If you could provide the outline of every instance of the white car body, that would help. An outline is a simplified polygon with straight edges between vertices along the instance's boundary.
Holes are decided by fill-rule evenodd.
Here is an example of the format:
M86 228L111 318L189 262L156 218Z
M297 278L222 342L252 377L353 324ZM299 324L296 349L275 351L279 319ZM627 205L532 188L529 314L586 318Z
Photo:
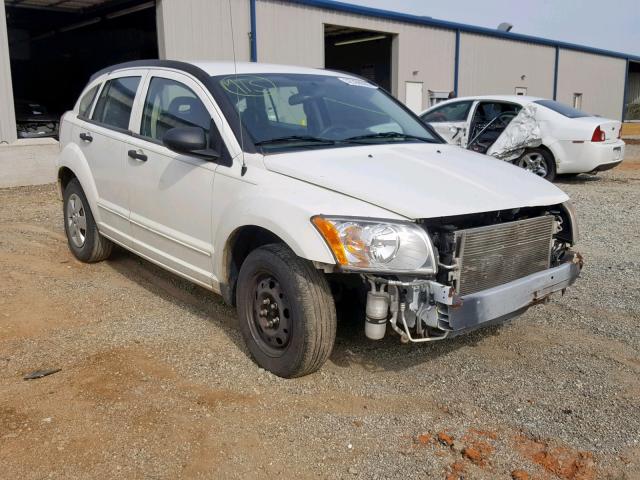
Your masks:
M420 113L421 118L438 111L444 107L468 101L471 105L466 116L451 121L443 117L441 121L425 121L450 143L466 148L470 138L468 138L474 116L480 104L484 102L500 102L522 106L534 105L536 118L541 134L542 146L551 152L556 164L556 173L564 174L590 173L609 169L618 165L624 157L625 144L620 138L621 122L590 115L576 118L571 118L538 103L547 100L538 97L510 95L460 97L444 101ZM592 141L592 137L597 126L603 131L605 136L604 141Z
M63 116L60 137L61 151L58 162L61 191L73 177L81 184L100 235L156 264L214 292L222 294L231 304L239 266L233 263L235 243L242 231L256 227L278 239L296 254L324 272L350 271L338 265L335 254L310 219L319 215L373 219L412 225L422 219L470 216L478 213L548 208L564 217L574 239L577 234L574 216L567 206L568 196L552 184L507 163L441 143L403 143L287 151L268 153L244 151L231 123L206 81L209 76L277 73L331 76L359 82L363 80L340 73L304 68L248 63L192 63L153 61L139 64L116 66L92 77L74 109ZM179 153L141 135L144 101L152 78L176 80L194 91L204 105L229 155L215 161ZM571 285L579 273L578 256L526 278L526 287L514 284L517 294L510 290L491 291L500 306L489 315L473 310L485 300L468 299L468 309L459 331L478 326L487 321L513 316L547 295ZM107 80L140 76L127 127L114 129L91 119ZM439 301L451 306L462 301L451 288L433 282L428 284L446 294ZM81 102L97 87L86 113L80 114ZM499 295L509 295L509 302ZM407 338L412 339L405 324Z

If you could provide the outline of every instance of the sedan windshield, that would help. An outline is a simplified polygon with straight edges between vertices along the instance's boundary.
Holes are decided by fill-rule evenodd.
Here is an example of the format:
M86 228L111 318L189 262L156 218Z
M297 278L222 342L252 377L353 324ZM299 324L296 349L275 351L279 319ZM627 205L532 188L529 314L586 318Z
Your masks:
M251 140L264 151L281 150L289 148L320 148L334 146L407 142L442 143L441 139L381 89L365 80L355 78L324 75L290 74L240 74L214 78L226 100L233 106Z

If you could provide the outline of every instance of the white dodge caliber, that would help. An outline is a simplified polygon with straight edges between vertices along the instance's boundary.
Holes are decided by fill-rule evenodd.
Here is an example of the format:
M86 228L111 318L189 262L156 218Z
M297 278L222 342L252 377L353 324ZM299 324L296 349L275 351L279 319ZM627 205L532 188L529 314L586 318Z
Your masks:
M376 85L348 74L287 66L150 60L117 65L94 74L73 109L62 117L58 176L69 248L79 261L94 262L107 259L115 243L178 275L223 296L228 303L237 305L240 327L250 353L259 365L283 377L301 376L319 369L330 355L336 334L336 305L358 305L366 336L377 341L390 331L404 342L427 342L440 340L514 317L574 283L582 267L581 256L570 249L578 235L575 213L566 194L545 180L505 162L447 145L434 131Z
M440 134L448 142L476 152L482 153L509 161L551 181L558 174L594 173L614 168L623 161L625 145L621 137L621 122L592 115L573 108L556 101L536 97L505 95L495 96L461 97L443 102L421 113L420 117Z

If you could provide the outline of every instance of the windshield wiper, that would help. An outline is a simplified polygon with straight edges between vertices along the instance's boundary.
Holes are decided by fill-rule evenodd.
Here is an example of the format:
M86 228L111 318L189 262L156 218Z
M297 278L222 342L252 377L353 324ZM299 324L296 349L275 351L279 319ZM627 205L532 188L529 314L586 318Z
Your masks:
M334 145L336 143L334 140L316 137L312 136L300 135L292 135L290 136L278 137L255 142L255 145L259 146L280 144L282 143L305 142L310 142L316 144Z
M373 133L365 135L361 135L347 138L340 140L343 142L358 142L362 140L377 139L388 139L399 138L422 141L428 143L435 143L435 140L428 138L407 134L396 132L382 132L380 133Z

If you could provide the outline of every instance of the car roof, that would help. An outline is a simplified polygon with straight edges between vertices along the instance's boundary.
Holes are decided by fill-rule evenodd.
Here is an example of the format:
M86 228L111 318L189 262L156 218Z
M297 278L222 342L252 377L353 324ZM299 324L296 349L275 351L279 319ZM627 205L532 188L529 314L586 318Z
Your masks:
M523 105L526 104L541 100L546 100L542 97L515 95L481 95L479 96L469 96L452 98L437 104L423 111L422 114L447 104L459 101L477 101L475 100L484 101L501 101L518 103Z
M296 66L251 62L216 61L196 60L183 61L163 60L140 60L113 65L101 70L92 75L91 81L103 75L130 69L161 68L168 68L187 72L197 77L204 75L211 76L239 74L282 73L305 74L348 77L355 78L354 75L344 72Z

